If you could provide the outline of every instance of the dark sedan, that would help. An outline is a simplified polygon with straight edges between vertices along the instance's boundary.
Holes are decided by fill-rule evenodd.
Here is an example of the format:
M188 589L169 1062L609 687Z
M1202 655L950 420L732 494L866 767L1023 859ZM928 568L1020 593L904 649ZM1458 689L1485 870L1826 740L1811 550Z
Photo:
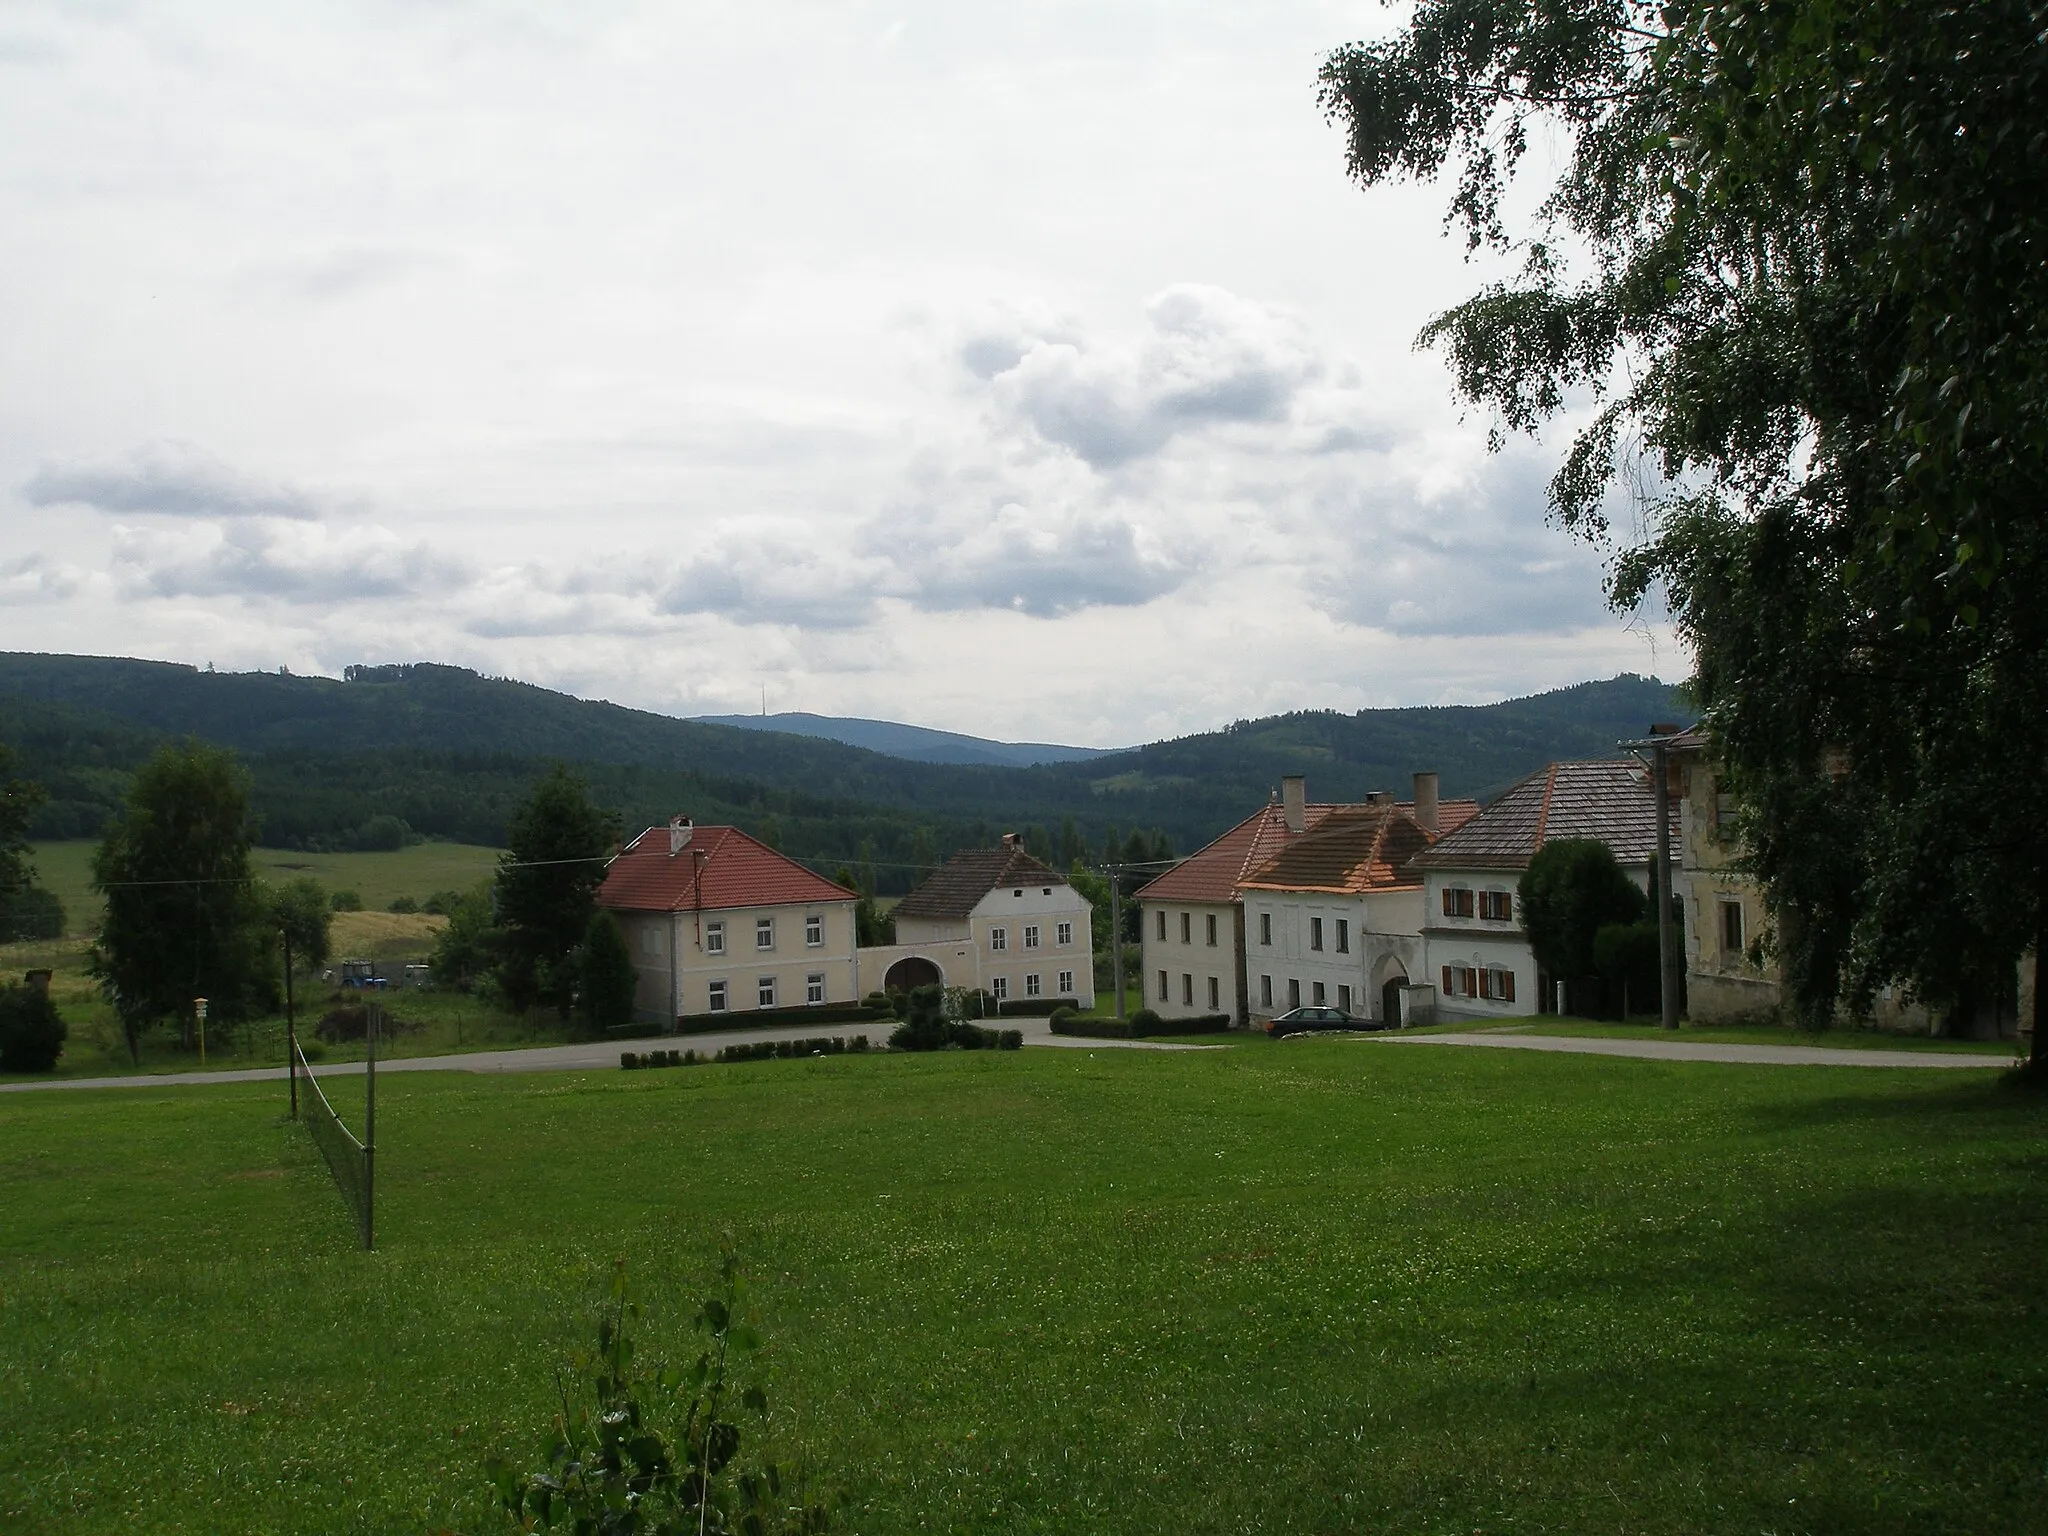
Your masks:
M1306 1006L1293 1009L1274 1018L1267 1024L1266 1031L1270 1037L1277 1038L1288 1035L1318 1031L1340 1031L1373 1030L1382 1027L1373 1020L1354 1016L1339 1008L1324 1006Z

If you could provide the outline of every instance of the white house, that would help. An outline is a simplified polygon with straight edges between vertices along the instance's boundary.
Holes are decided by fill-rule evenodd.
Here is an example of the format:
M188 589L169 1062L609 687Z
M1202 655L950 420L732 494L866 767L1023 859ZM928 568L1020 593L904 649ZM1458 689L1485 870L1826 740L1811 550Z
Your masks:
M893 909L897 943L859 951L862 992L907 989L934 982L989 991L1000 1001L1067 1000L1084 1009L1093 1005L1092 906L1064 876L1024 851L1015 834L1006 834L999 848L961 851Z
M730 826L700 826L678 817L667 826L638 835L609 865L596 900L615 913L627 938L638 976L635 1017L667 1024L688 1016L853 1003L859 1000L854 913L857 896Z
M1540 975L1519 915L1518 881L1537 851L1550 841L1588 838L1606 843L1626 873L1647 893L1656 844L1656 797L1645 768L1632 758L1554 763L1523 780L1412 861L1424 878L1423 911L1427 974L1438 987L1437 1017L1449 1020L1524 1016L1552 1008L1550 978Z

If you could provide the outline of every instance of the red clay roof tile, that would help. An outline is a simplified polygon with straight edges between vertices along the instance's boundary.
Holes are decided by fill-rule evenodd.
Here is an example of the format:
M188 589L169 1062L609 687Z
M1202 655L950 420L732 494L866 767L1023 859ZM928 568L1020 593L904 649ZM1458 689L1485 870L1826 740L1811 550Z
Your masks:
M696 826L687 847L670 855L666 827L648 828L611 862L597 896L598 903L614 909L642 911L683 911L838 902L856 900L857 893L844 889L731 826Z

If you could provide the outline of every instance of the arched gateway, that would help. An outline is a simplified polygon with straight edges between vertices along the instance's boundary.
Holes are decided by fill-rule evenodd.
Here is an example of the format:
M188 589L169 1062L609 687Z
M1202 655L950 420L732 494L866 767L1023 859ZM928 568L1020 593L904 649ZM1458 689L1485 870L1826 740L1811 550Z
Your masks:
M943 983L944 977L938 966L930 960L919 956L907 956L898 960L887 969L884 980L884 990L892 992L901 991L908 992L920 986Z

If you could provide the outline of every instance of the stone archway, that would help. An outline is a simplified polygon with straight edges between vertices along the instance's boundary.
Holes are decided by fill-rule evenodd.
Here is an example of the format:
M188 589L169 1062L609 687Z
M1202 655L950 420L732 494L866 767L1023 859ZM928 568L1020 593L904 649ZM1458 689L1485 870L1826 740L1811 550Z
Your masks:
M885 974L883 986L886 992L908 992L920 986L944 983L943 973L933 961L920 956L905 956L891 965Z
M1389 1027L1397 1026L1404 1022L1401 1016L1401 990L1410 983L1405 967L1398 961L1389 956L1380 967L1380 1005L1379 1022Z

